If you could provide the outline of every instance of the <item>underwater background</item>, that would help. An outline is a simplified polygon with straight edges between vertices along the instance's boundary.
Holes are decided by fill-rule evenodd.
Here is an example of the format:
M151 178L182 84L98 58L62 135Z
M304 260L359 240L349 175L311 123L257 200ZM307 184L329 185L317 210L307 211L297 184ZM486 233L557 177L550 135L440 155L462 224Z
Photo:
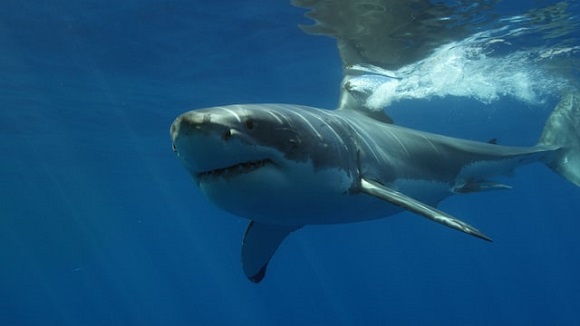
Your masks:
M494 243L483 242L408 213L365 223L306 227L288 237L269 265L266 280L256 285L246 279L240 267L240 244L247 221L218 210L203 197L172 152L168 128L175 117L188 110L233 103L281 102L331 108L337 107L342 68L334 39L302 33L298 24L311 24L304 11L285 1L109 1L31 1L4 0L0 17L0 325L419 325L580 325L580 190L540 164L525 166L505 181L515 189L452 197L439 207L478 228L494 239ZM553 94L543 94L533 105L508 96L486 103L470 97L450 96L398 101L388 109L396 124L481 141L496 139L503 145L535 145L545 120L559 99ZM508 16L560 2L530 1L524 4L502 3L497 10ZM580 30L569 31L564 35L566 44L576 45ZM536 41L524 37L510 44L521 48ZM572 3L567 10L576 21L580 10Z

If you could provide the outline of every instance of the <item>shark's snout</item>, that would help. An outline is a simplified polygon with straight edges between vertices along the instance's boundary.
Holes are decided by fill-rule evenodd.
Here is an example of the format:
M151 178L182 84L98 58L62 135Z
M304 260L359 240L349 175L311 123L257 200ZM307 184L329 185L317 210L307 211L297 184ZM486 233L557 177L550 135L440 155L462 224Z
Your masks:
M193 112L187 112L177 117L170 126L170 135L172 142L172 149L175 154L180 157L188 151L187 147L191 146L191 141L193 137L194 139L197 131L198 135L201 132L203 123L203 117Z
M172 123L170 127L170 136L172 140L175 140L176 135L178 131L178 126L180 122L180 117L177 117Z
M185 139L207 131L211 129L211 115L206 113L206 114L200 112L190 111L179 116L172 122L170 129L170 136L172 140L172 148L175 153L179 155L181 145L180 143Z
M174 142L178 136L190 134L196 130L201 129L203 125L209 123L211 120L211 116L208 114L201 114L191 111L181 115L175 119L170 128L170 133L171 137Z

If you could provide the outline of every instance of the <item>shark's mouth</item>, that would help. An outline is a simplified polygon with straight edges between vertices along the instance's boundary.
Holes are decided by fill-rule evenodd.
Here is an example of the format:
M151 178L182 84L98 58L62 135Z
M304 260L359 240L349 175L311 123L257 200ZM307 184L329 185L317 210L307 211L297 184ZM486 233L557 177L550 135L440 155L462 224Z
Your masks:
M259 160L240 163L227 167L221 168L199 173L195 176L198 180L202 180L210 178L230 178L238 176L242 174L250 173L263 167L270 164L274 164L272 160L268 159L262 159L264 160Z

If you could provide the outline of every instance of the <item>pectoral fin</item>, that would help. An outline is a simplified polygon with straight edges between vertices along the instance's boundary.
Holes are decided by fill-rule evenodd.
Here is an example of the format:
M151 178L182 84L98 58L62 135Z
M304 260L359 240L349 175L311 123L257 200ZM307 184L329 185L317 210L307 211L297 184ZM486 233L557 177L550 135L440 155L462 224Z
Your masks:
M246 230L242 244L242 264L245 275L253 282L258 283L264 278L267 266L270 260L281 243L290 233L301 227L299 226L288 226L272 225L251 221Z
M491 239L477 229L468 224L457 219L448 214L397 191L388 188L374 181L361 179L361 189L363 192L375 197L386 201L390 203L449 227L477 237L491 242Z

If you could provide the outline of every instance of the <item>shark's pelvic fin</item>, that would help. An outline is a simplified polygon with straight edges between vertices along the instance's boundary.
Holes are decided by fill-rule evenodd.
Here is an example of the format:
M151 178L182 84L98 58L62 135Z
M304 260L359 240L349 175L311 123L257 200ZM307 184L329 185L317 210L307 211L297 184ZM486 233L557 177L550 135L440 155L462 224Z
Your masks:
M477 237L487 241L493 241L480 231L470 225L455 218L448 214L397 191L388 188L376 182L369 180L361 179L361 190L365 193L420 215L439 223L449 227Z
M244 272L248 279L255 283L259 283L264 278L267 266L271 258L283 240L292 232L300 228L302 226L290 226L272 225L251 221L246 230L242 244L242 264Z
M452 188L452 192L458 194L464 194L469 193L486 191L503 190L508 190L513 188L511 186L487 180L467 180L463 183L457 185Z

